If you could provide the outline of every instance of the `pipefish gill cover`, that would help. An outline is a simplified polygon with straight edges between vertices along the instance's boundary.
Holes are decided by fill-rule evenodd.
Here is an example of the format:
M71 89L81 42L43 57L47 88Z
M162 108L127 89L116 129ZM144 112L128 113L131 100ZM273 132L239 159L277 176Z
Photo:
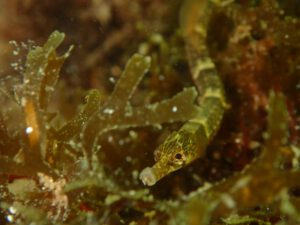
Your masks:
M226 1L198 0L147 1L143 0L47 1L21 1L0 1L0 61L1 65L0 78L1 101L0 118L0 224L215 224L300 224L299 185L300 90L299 61L299 3L295 0L282 1L278 0L230 0Z

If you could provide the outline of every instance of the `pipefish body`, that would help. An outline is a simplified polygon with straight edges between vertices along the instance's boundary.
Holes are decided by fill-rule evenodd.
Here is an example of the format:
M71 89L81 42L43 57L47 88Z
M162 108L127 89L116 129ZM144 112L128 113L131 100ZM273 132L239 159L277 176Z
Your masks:
M211 58L206 44L207 30L213 7L215 6L216 0L213 2L209 0L187 0L182 7L180 17L180 23L184 38L186 47L186 53L192 78L199 93L198 103L200 107L197 116L186 122L179 130L172 133L165 140L154 152L155 164L151 167L146 167L140 174L140 178L145 185L151 186L164 177L172 172L177 170L189 164L200 157L204 155L207 146L218 130L220 126L226 106L224 88L221 80L219 76L215 65ZM218 5L226 1L220 0Z

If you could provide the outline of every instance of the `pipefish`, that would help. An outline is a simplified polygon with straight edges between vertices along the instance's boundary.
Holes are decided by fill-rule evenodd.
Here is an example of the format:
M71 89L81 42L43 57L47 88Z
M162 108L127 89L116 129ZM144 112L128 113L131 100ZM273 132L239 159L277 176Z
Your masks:
M140 178L145 185L151 186L164 177L172 172L184 167L205 154L205 150L210 141L212 140L219 128L227 105L225 99L224 87L218 73L215 65L211 58L206 44L207 30L214 6L222 6L231 2L232 0L227 1L221 0L217 1L203 0L186 0L183 5L180 12L180 24L185 42L186 54L192 79L199 94L198 100L199 108L199 113L193 118L188 121L177 131L170 134L165 140L154 152L154 156L155 164L151 167L146 167L140 174Z

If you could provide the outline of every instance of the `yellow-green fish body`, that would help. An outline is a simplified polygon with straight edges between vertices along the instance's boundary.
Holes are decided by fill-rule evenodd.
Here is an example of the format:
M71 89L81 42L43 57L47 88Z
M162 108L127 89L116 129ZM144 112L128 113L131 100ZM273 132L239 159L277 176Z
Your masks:
M214 3L208 0L187 0L182 7L180 18L181 27L186 45L186 51L192 78L199 93L198 103L200 107L198 115L188 121L177 131L172 133L154 152L154 157L156 162L153 167L147 167L141 172L140 177L144 184L149 186L153 185L159 180L172 172L181 168L204 155L207 146L218 130L226 107L224 90L222 82L218 74L214 63L209 54L206 43L207 29Z

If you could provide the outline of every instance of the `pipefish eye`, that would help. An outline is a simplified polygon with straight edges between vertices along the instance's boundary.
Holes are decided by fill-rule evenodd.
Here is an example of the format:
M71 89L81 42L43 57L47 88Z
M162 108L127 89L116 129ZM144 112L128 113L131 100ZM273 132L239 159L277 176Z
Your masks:
M172 160L174 164L179 165L181 165L185 163L186 158L185 154L181 152L178 152L174 154L173 159L174 160Z

